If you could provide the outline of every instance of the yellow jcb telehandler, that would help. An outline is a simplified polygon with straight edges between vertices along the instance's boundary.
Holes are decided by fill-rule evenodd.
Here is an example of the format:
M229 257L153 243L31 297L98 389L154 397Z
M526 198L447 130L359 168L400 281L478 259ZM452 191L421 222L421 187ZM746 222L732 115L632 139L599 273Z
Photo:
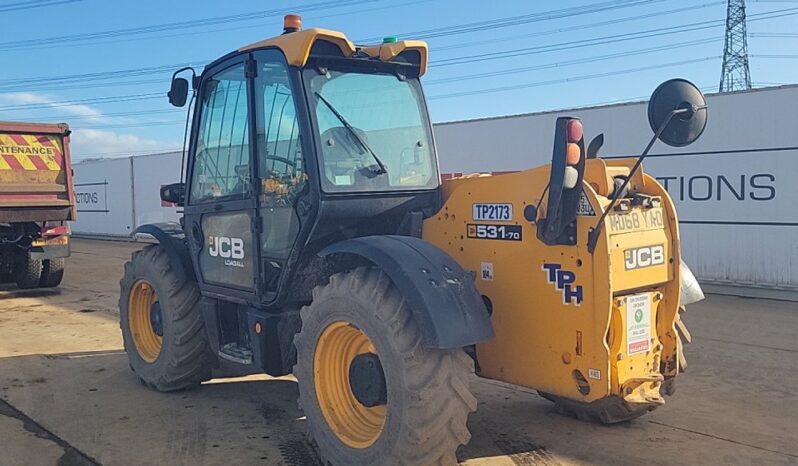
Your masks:
M681 349L679 308L701 292L680 259L678 219L670 196L639 164L658 138L671 146L685 146L700 136L707 118L702 94L686 80L670 80L654 91L648 113L655 135L639 159L603 160L597 154L602 137L585 147L581 121L566 117L556 119L552 163L513 174L463 177L440 182L434 139L420 80L427 68L427 44L388 38L376 45L355 45L339 32L321 29L302 30L299 17L288 15L283 35L237 49L208 65L199 75L189 68L175 72L168 97L175 107L194 103L184 180L161 188L161 199L184 206L181 223L141 225L135 233L153 235L159 242L133 254L121 281L120 315L125 347L133 370L146 385L161 391L185 389L224 373L295 374L310 434L324 463L338 465L455 464L457 448L471 439L466 420L478 405L469 388L472 373L538 390L565 412L606 423L626 421L662 405L684 363ZM548 150L548 141L529 151ZM680 284L693 293L680 296Z

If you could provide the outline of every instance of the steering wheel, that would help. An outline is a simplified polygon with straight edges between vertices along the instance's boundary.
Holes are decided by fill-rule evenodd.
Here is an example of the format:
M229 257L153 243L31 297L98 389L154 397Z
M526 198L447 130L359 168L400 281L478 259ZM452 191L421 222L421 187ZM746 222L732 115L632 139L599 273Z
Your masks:
M263 158L266 160L273 160L279 162L284 163L292 167L292 168L296 168L297 167L297 163L287 158L278 156L267 155Z

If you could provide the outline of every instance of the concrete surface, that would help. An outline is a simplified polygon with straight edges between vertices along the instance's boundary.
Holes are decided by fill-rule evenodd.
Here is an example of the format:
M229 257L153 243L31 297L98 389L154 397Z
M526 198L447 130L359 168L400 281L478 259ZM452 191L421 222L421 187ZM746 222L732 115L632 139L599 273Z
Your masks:
M197 390L163 395L143 388L129 370L118 327L116 301L123 262L138 245L76 239L63 286L55 291L19 291L9 285L0 285L0 465L182 464L199 465L274 464L293 465L318 464L304 437L304 420L296 405L297 387L290 377L276 379L263 376L211 381ZM798 307L796 303L714 295L689 309L686 319L695 341L687 350L690 371L679 379L677 394L658 410L628 424L607 427L582 422L556 414L549 403L531 391L477 378L471 386L481 404L469 421L473 441L457 455L466 465L609 464L798 464Z

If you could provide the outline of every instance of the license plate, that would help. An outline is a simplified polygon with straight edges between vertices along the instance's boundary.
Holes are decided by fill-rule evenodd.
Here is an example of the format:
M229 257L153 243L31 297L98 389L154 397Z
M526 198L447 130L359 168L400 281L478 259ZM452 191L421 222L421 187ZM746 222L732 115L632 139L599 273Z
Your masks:
M473 204L472 215L474 221L512 221L513 217L513 211L512 204L506 203L478 203Z
M649 229L662 228L664 224L662 210L660 209L650 209L652 210L642 211L635 210L625 213L616 213L609 215L607 221L611 232L621 232L632 231L642 229Z
M32 244L33 247L54 246L60 246L69 244L69 236L60 236L50 239L40 238L33 241Z

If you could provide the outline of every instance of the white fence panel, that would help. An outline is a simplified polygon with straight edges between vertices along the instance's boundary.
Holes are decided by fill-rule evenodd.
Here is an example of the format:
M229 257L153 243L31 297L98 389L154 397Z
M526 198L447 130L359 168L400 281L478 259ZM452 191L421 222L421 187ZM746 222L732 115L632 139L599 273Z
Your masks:
M180 216L177 210L183 210L176 206L162 202L160 198L160 188L165 185L180 181L181 152L162 154L132 157L133 165L133 192L135 211L135 221L137 226L144 224L171 221L177 222Z
M73 231L77 234L120 236L128 236L134 228L133 217L133 201L130 190L131 182L131 161L128 157L119 159L106 159L79 163L74 166L74 177L78 214L78 220L72 224Z

